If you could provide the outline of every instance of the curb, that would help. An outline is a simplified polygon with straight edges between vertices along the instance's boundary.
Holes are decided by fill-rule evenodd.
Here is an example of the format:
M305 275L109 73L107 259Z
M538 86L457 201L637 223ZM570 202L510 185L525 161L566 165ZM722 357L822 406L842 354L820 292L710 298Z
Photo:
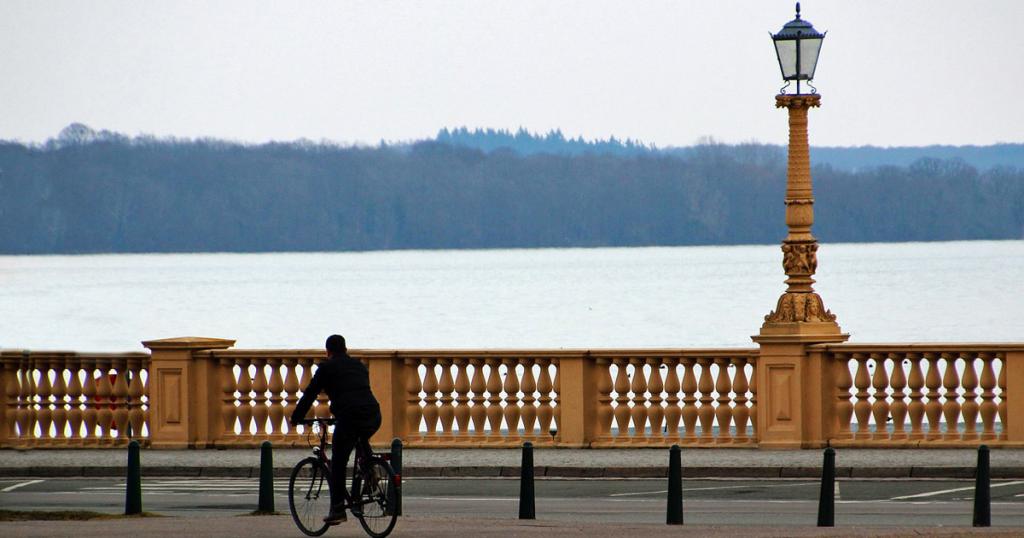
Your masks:
M972 479L975 475L975 467L836 467L836 478L862 479L885 478ZM693 479L704 478L756 479L789 478L821 478L821 469L817 467L682 467L683 478ZM535 476L539 478L668 478L667 467L619 467L535 466ZM0 477L125 477L126 468L118 466L33 466L29 467L0 467ZM408 466L403 469L403 477L420 478L459 478L463 477L482 478L514 478L520 476L520 466L470 466L458 467ZM142 473L146 477L184 477L255 478L259 476L259 467L231 467L147 466L143 465ZM1024 479L1024 467L992 467L991 478L1004 479ZM290 477L291 467L274 467L274 477Z

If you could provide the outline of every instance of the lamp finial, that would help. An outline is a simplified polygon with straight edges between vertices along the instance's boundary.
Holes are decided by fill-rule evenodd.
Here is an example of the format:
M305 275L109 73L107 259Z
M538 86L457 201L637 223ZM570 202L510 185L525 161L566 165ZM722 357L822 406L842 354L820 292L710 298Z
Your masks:
M800 7L800 2L796 2L796 19L800 19L801 18L800 13L801 8Z

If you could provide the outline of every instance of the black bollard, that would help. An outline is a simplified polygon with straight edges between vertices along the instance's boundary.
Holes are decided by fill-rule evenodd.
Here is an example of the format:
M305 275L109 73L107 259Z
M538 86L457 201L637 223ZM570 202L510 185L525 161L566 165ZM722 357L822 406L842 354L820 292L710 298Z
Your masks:
M395 475L396 484L394 484L395 492L395 504L394 508L397 515L402 516L402 500L401 496L402 484L402 454L403 444L400 438L394 438L391 444L390 462Z
M670 450L670 456L668 482L668 486L667 525L683 525L683 505L682 490L681 467L681 448L677 445L673 445Z
M141 478L140 446L138 441L132 440L128 446L128 462L127 475L126 494L125 515L136 515L142 513Z
M991 526L991 512L989 448L985 445L981 445L978 449L978 454L976 474L976 480L974 500L973 527L987 527Z
M835 450L830 447L825 449L824 454L824 462L822 471L821 486L819 501L817 527L834 527L835 470Z
M273 492L273 465L272 446L269 441L264 441L261 445L259 491L258 507L257 512L262 513L271 513L275 512Z
M534 467L533 452L533 445L529 442L524 442L522 449L521 477L520 490L519 519L535 519Z

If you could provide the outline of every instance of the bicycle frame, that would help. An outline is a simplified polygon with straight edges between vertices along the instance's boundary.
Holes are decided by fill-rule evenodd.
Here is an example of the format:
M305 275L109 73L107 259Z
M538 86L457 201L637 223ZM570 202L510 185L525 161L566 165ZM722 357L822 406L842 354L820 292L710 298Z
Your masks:
M353 491L349 492L342 486L348 498L346 508L360 507L375 501L362 499L357 500L358 494L356 488L362 478L363 469L366 462L375 457L379 458L386 462L390 462L390 454L384 453L374 453L371 448L370 454L366 454L361 443L356 442L354 452L352 478ZM327 468L329 473L333 473L333 461L327 454L327 448L328 426L337 425L337 419L330 419L316 418L303 421L311 425L316 423L320 426L318 434L319 438L318 445L313 448L313 453ZM396 474L394 487L401 492L401 475Z

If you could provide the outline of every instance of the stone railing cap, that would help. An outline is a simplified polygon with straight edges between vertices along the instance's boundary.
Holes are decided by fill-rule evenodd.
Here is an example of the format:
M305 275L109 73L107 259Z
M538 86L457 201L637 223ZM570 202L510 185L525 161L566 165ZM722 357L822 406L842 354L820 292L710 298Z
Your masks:
M171 338L143 341L142 345L152 350L157 349L192 349L196 350L207 349L224 349L232 347L236 340L204 337L176 337Z

